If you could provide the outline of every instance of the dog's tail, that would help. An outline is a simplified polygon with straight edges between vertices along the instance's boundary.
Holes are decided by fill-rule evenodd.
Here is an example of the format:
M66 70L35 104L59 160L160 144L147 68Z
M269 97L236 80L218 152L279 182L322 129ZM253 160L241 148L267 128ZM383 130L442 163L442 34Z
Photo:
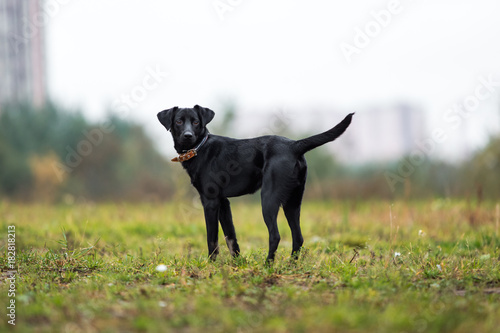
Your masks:
M293 148L297 155L301 155L313 149L326 143L334 140L344 133L344 132L350 124L352 117L355 113L349 113L341 122L331 129L323 133L319 134L300 140L295 141Z

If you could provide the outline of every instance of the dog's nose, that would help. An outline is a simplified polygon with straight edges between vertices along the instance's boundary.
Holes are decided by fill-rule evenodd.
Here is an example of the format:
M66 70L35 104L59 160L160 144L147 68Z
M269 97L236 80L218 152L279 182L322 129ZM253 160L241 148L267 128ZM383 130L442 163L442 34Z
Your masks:
M194 136L193 135L191 132L187 131L186 131L183 136L184 136L185 139L190 139Z

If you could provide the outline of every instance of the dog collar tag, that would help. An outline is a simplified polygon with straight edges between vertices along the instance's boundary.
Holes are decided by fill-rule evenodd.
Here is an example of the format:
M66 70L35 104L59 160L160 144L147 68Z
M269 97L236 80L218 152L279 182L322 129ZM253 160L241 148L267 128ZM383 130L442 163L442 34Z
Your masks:
M197 151L194 149L192 149L187 152L176 157L171 160L173 162L183 162L188 160L196 156L197 155Z

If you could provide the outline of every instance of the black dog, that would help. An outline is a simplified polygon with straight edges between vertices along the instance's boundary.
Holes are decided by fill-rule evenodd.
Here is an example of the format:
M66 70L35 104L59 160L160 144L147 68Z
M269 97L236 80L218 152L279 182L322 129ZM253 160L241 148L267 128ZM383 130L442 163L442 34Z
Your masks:
M304 153L326 143L334 140L342 134L350 124L353 113L349 114L343 121L328 131L308 138L296 141L280 136L266 136L241 140L209 134L206 126L216 114L210 109L195 105L194 108L181 108L175 107L158 113L158 118L162 125L172 134L175 148L180 155L172 160L181 162L191 179L191 183L199 192L205 215L209 256L214 260L218 253L218 222L220 221L230 253L234 256L238 256L240 251L234 227L228 198L253 193L262 187L261 196L263 217L269 232L269 245L268 262L273 260L280 240L280 236L277 225L277 216L280 206L282 206L292 232L293 244L292 256L296 257L303 243L303 239L300 227L300 210L306 180L307 168Z

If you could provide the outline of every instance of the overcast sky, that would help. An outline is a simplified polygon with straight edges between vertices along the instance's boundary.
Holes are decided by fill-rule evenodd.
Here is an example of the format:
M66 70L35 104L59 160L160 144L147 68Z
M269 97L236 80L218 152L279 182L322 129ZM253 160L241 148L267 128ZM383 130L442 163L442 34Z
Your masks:
M146 125L153 138L166 139L164 131L156 122L156 113L165 108L198 104L217 110L222 108L227 100L234 100L242 116L285 107L304 112L311 110L360 110L406 102L416 105L428 114L429 128L443 125L443 118L449 108L474 94L482 78L500 82L500 2L493 0L465 1L349 1L239 0L189 0L165 1L135 0L68 0L50 15L47 30L49 90L52 98L66 106L80 108L92 119L100 119L111 106L122 109L124 117L130 117ZM483 118L500 112L498 94L492 94L481 100L478 110L469 120L474 126L469 140L481 143L487 135L477 133L498 130L499 123L491 125Z

